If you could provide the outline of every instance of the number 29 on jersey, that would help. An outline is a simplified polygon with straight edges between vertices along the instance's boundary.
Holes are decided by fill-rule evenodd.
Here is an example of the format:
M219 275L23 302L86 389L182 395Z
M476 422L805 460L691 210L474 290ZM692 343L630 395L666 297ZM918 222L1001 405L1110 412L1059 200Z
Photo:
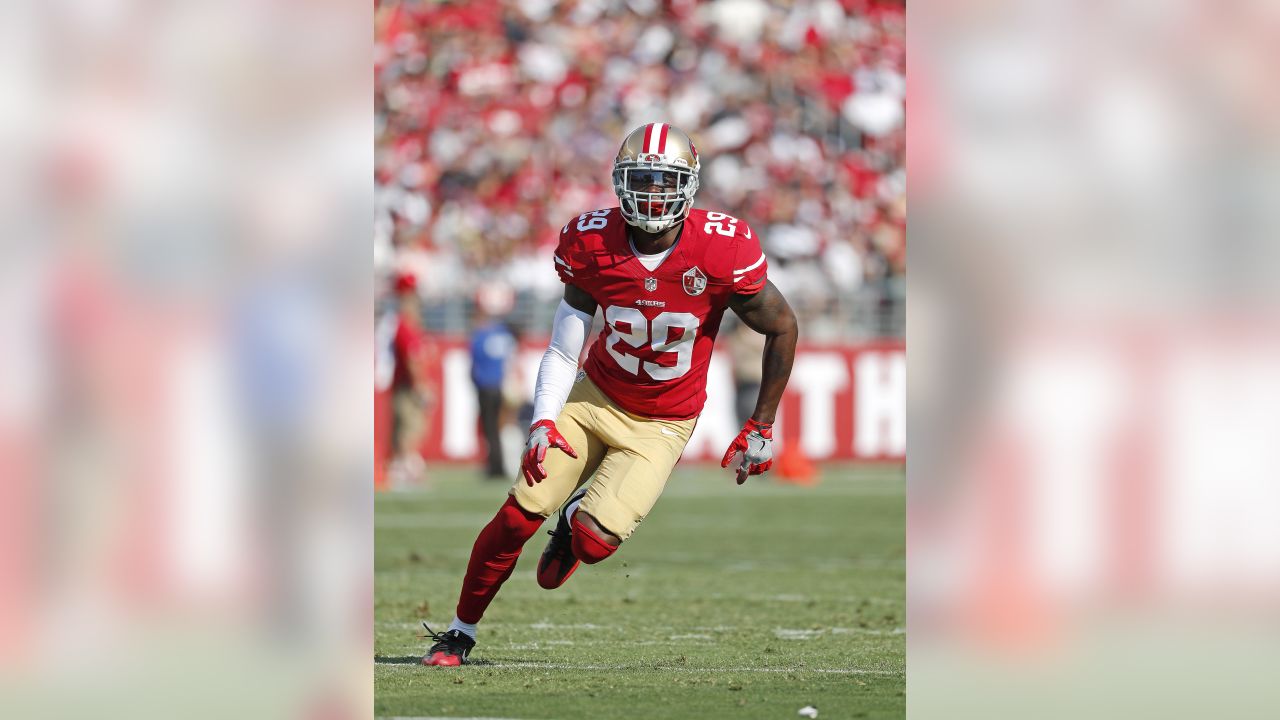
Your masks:
M610 305L603 314L610 331L605 344L607 351L622 369L636 375L643 373L654 380L663 381L677 378L690 371L695 338L700 322L694 314L677 312L663 312L650 321L637 309ZM622 344L632 348L649 350L654 360L665 354L675 354L674 365L656 363L628 353Z

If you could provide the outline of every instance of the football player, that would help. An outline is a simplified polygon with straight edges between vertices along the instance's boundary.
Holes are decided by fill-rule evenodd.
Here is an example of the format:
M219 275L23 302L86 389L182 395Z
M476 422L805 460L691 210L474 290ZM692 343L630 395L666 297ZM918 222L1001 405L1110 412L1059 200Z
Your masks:
M518 478L505 502L474 543L454 619L444 633L428 632L435 642L421 662L429 666L464 664L475 643L477 623L516 564L522 548L549 516L558 514L556 526L538 564L537 581L547 590L561 586L582 562L593 564L608 558L633 533L657 501L692 432L704 404L709 361L724 311L730 308L746 325L765 336L760 388L754 412L724 454L722 468L736 460L736 483L769 470L772 463L772 423L792 366L798 331L792 308L767 278L768 265L758 237L744 221L723 213L692 208L699 183L699 154L686 134L666 123L649 123L626 136L614 163L613 182L620 206L585 213L564 226L553 259L566 291L555 316L551 342L540 364L535 391L535 411ZM579 372L578 362L597 308L602 309L605 325Z

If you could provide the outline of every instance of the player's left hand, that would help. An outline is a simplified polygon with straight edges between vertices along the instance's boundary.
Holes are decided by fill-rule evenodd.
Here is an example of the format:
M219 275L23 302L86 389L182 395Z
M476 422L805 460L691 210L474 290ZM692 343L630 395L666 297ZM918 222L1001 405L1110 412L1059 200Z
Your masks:
M737 470L737 484L743 484L748 476L762 474L771 468L773 460L772 445L772 424L765 424L749 419L727 450L722 460L721 467L728 467L736 454L742 453L742 461Z

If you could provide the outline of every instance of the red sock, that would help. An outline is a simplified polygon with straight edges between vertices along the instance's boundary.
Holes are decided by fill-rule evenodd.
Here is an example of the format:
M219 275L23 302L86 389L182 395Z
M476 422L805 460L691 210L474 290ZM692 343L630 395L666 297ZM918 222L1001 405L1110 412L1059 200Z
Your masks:
M575 556L584 563L595 564L607 558L617 550L618 546L609 544L599 537L579 521L576 511L571 522L572 528L572 549Z
M513 497L508 497L493 519L484 527L475 541L455 613L460 621L473 624L478 622L502 585L511 574L524 544L533 536L545 520L542 516L527 512L517 504Z

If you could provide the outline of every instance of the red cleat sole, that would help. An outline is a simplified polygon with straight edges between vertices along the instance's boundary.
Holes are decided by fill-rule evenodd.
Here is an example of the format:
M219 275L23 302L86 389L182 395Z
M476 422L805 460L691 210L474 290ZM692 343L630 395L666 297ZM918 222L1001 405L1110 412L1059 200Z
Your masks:
M542 571L537 573L537 581L540 587L544 589L555 589L563 585L578 568L580 562L575 560L573 565L564 575L559 575L559 563L553 563L554 567L549 567Z
M435 653L427 657L424 657L421 662L425 666L458 666L462 664L460 658L454 655L448 655L444 653Z

